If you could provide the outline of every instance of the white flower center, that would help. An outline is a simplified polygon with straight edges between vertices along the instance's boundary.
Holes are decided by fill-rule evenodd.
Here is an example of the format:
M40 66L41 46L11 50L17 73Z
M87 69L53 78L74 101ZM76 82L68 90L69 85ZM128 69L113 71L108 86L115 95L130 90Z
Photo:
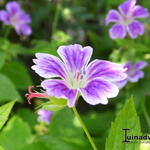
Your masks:
M129 15L121 15L121 19L120 24L121 24L125 26L126 26L132 23L133 22L133 18L132 18L131 14L127 14Z
M12 24L14 26L18 25L19 23L19 19L17 14L13 16L10 18L11 25Z
M67 72L67 77L66 82L69 88L72 89L84 88L85 87L87 83L87 79L85 73L85 71L84 70L74 73L70 71Z

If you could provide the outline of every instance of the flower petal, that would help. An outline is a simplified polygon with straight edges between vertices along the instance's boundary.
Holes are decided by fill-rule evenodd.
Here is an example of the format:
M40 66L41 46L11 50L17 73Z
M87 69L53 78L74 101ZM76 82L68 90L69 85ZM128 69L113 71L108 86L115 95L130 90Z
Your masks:
M42 82L41 85L46 91L49 96L53 96L59 98L63 98L68 100L68 107L73 107L75 104L77 97L77 90L73 90L68 88L62 80L46 80Z
M20 35L22 34L21 30L21 26L17 24L15 24L11 26L15 27L14 28L17 34Z
M8 11L1 10L0 13L0 20L5 24L10 24L10 20L9 15L7 12Z
M136 5L133 10L132 13L132 17L135 18L145 18L149 16L149 13L147 9L139 5Z
M48 110L41 109L37 111L38 117L38 121L43 121L47 123L48 125L50 123L52 115L53 115L53 112Z
M107 98L112 98L117 96L119 91L118 87L114 84L110 82L106 81L102 79L96 79L91 81L90 81L85 88L81 88L80 91L82 96L85 100L88 103L92 105L101 104L99 103L103 104L107 104L108 102Z
M20 12L18 13L19 17L18 19L20 24L26 24L31 22L31 18L30 17L27 13L24 12Z
M126 69L122 67L124 66L119 64L118 64L103 60L94 60L96 61L92 61L89 65L87 69L87 72L88 80L91 80L97 78L104 78L105 80L114 81L112 82L122 80L126 78L126 74L125 73Z
M135 64L135 69L137 70L145 68L148 64L146 61L140 61Z
M74 45L65 46L61 46L59 47L57 53L58 51L58 53L65 63L68 70L69 71L74 73L79 72L83 69L85 68L85 67L88 63L91 57L93 49L89 46L83 47L82 46L78 44L74 44Z
M9 2L6 4L6 8L9 14L14 15L21 10L20 5L18 2L12 1L13 2Z
M128 78L125 79L120 81L115 82L115 84L118 86L116 87L123 88L128 82Z
M144 25L138 21L133 21L132 23L127 26L128 34L129 32L130 37L134 39L138 37L138 35L143 35L144 33Z
M129 76L129 80L132 82L139 82L137 81L141 78L144 78L144 72L140 71L138 71L133 74L135 75Z
M121 38L121 39L125 38L126 34L126 27L122 25L118 24L114 24L116 25L113 25L111 29L109 30L109 34L112 39L114 39Z
M49 54L41 53L37 53L36 55L37 59L35 59L32 61L36 64L33 66L32 65L32 69L35 70L36 73L40 75L40 76L45 78L58 77L65 78L65 72L64 67L65 69L64 65L60 59L55 56Z
M110 10L107 15L106 18L105 22L106 20L106 25L110 23L111 22L119 22L121 18L120 13L119 15L118 11L114 10Z
M132 62L125 62L127 63L123 64L123 66L126 70L126 72L124 72L128 75L132 73L129 73L134 71L132 71L133 69L132 65L133 66L131 63Z
M128 14L132 9L135 5L136 4L136 0L126 0L125 2L121 4L118 8L123 15L128 15Z
M21 28L21 33L24 35L28 36L31 35L32 31L32 30L28 24L22 24L20 30Z

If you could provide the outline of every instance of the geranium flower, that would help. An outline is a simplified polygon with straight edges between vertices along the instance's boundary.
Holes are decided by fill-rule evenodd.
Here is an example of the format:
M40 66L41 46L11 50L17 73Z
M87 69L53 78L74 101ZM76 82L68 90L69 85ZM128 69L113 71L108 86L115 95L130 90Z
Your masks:
M114 82L125 79L126 77L125 70L122 65L103 60L95 60L88 64L92 54L93 50L90 46L83 47L78 44L73 44L75 45L60 46L57 51L61 59L55 56L49 54L41 53L36 54L37 59L32 59L35 64L32 68L38 74L42 77L49 78L41 83L41 87L46 90L46 92L50 97L63 98L68 100L68 106L72 108L75 104L78 96L78 92L80 93L84 100L88 103L92 105L101 104L108 104L108 98L112 98L117 96L119 90Z
M32 31L29 25L29 24L31 21L31 19L29 15L22 10L19 3L14 1L10 2L9 1L6 5L6 10L1 10L0 13L0 19L4 24L8 25L12 25L17 33L17 34L22 35L22 34L28 36L32 33Z
M41 121L46 123L49 124L52 116L53 114L53 112L48 110L40 109L40 111L39 109L37 113L38 115L38 121L40 121L41 123Z
M140 22L135 19L144 18L145 18L149 16L149 13L147 9L139 5L134 5L136 4L136 0L128 0L126 1L118 7L118 8L120 12L119 12L116 10L110 10L107 15L106 18L106 24L108 24L112 22L116 23L115 24L109 31L110 37L113 39L119 38L124 39L127 34L127 32L132 39L137 38L138 35L143 35L144 31L144 25Z
M147 62L143 61L140 61L134 64L131 64L131 62L127 62L124 66L124 68L127 68L126 72L127 76L127 78L121 81L119 81L117 82L117 86L121 88L125 86L127 83L129 81L134 83L139 81L139 79L144 78L144 72L140 70L146 67L147 66Z

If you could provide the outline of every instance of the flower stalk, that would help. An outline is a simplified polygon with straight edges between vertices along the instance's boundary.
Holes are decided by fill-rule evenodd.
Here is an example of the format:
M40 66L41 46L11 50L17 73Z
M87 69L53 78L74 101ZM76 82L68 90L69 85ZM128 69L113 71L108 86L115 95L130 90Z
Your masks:
M52 26L52 37L53 37L56 30L59 18L59 16L61 8L61 1L62 0L58 1L56 8L56 12L54 18L54 20Z
M72 109L74 113L81 125L90 143L93 148L93 150L98 150L89 132L83 121L80 116L76 108L77 107L72 107Z

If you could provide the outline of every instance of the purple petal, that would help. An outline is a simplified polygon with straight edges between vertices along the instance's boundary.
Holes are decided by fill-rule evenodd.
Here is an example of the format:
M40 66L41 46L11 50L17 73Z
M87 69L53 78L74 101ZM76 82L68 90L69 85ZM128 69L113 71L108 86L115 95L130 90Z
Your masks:
M111 29L109 30L109 34L112 39L114 39L121 38L121 39L125 38L126 34L126 27L122 25L118 24L114 24L116 25L113 25Z
M119 22L121 17L119 13L117 12L119 11L114 10L110 10L107 15L106 18L105 22L106 20L106 25L110 23L111 22Z
M21 10L20 5L18 2L12 1L14 2L9 2L6 4L6 8L9 14L14 15Z
M18 19L20 24L27 24L31 22L31 18L30 17L27 13L23 12L19 12L18 14L19 18Z
M132 76L129 76L129 80L132 82L139 82L137 81L141 78L144 78L144 72L140 71L135 72Z
M65 63L67 68L70 71L74 73L79 72L83 69L85 68L89 61L91 57L92 53L92 51L93 51L91 47L87 46L88 47L82 47L82 46L78 44L73 44L75 45L64 46L60 46L58 49L58 53Z
M48 125L50 122L51 118L53 114L53 112L51 111L40 109L42 110L38 110L38 112L37 112L39 116L38 117L38 121L43 121L47 123Z
M126 72L125 72L127 75L131 73L129 72L134 72L132 71L133 69L131 62L126 62L123 66L125 70L126 68Z
M32 31L32 30L29 25L25 24L22 24L20 28L22 34L27 36L31 35Z
M17 34L20 35L22 34L21 30L20 26L21 27L20 25L16 24L15 24L11 26L15 27L14 28Z
M127 70L131 70L130 69L132 65L131 62L127 62L124 64L124 68L127 68Z
M115 84L118 86L116 87L122 88L127 84L128 80L128 78L125 79L120 81L115 82Z
M135 5L136 4L136 0L127 0L118 7L120 11L123 15L128 15L129 12L133 10L132 9Z
M116 85L102 79L95 79L88 83L86 87L81 89L80 90L82 96L85 100L88 103L92 105L101 104L99 103L103 104L107 104L108 102L107 98L112 98L117 96L119 91L117 86Z
M63 98L68 100L68 107L73 107L75 104L77 97L77 90L73 90L68 88L62 80L46 80L42 82L41 85L46 91L49 96L53 96L59 98Z
M134 39L138 37L138 35L143 35L144 33L144 25L138 21L133 21L132 23L127 26L128 34L129 32L130 37Z
M135 69L138 70L145 68L148 64L146 61L140 61L135 64Z
M122 80L126 78L126 74L124 72L127 70L125 69L124 69L122 65L118 64L103 60L96 60L92 62L91 62L88 67L87 70L87 75L89 80L91 80L97 78L104 78L106 80L113 81L117 81Z
M145 18L149 16L149 13L147 9L139 5L136 5L133 10L132 13L132 17L135 18Z
M37 53L36 55L37 59L35 59L32 61L36 64L33 66L32 65L32 69L35 70L36 73L40 75L40 76L45 78L58 77L65 78L65 72L64 67L65 69L64 65L60 59L55 56L49 54L41 53Z
M8 11L1 10L0 13L0 20L5 24L10 24L10 20L9 15L7 12Z

